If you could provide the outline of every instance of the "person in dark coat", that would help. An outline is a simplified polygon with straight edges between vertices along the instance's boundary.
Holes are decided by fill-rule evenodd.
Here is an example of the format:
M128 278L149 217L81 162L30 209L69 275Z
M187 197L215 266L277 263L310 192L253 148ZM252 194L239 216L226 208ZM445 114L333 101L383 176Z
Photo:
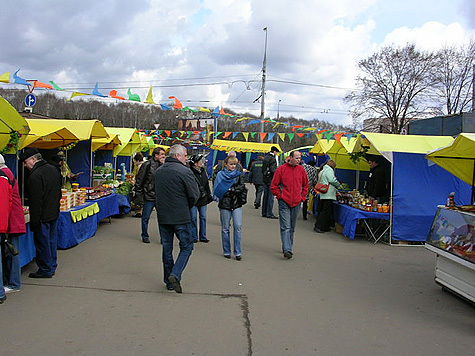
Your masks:
M273 196L271 192L271 185L272 179L277 168L277 155L280 151L276 146L272 146L270 152L266 154L263 160L262 170L263 176L264 190L264 194L262 204L262 217L274 219L278 219L273 213L273 206L274 200Z
M370 168L370 173L369 178L366 189L369 196L377 200L381 203L387 201L386 176L385 170L384 166L380 164L377 160L373 158L369 158L368 161Z
M261 205L262 195L265 187L263 181L263 175L262 171L263 161L264 156L259 155L256 160L252 162L249 171L249 182L254 185L255 189L255 196L254 205L255 209L259 209Z
M30 228L34 235L34 241L36 249L36 262L38 266L38 271L29 274L29 278L51 278L55 273L57 266L57 221L59 214L62 182L61 175L57 168L47 163L42 157L36 148L26 148L20 156L20 160L26 168L30 170L30 174L27 182L29 195Z
M150 243L148 228L150 217L155 206L156 195L155 190L155 171L165 162L165 149L158 147L153 150L151 159L142 164L135 178L134 191L138 200L139 196L143 202L141 217L141 238L143 243Z
M169 155L162 166L158 168L155 174L155 186L157 214L159 231L162 243L162 258L164 274L164 282L167 286L167 290L174 290L178 293L182 293L181 281L183 272L192 253L193 247L193 242L191 232L191 217L190 210L196 203L200 196L198 184L191 170L186 166L187 156L186 148L181 145L175 145L170 148ZM180 251L176 260L173 260L173 243L174 235L176 235L179 241Z
M206 235L206 224L207 206L212 200L211 191L209 185L209 180L206 171L203 167L203 155L193 155L190 160L190 168L196 178L200 191L200 196L196 204L191 209L192 234L193 242L201 242L208 243L209 241ZM198 213L199 215L199 232L198 229Z
M232 219L233 227L234 254L237 261L242 260L241 247L242 206L247 202L247 190L243 182L242 175L236 168L238 161L236 157L228 156L224 161L224 167L217 175L213 191L213 195L219 200L218 206L220 213L222 244L224 258L231 258L230 235L230 225Z

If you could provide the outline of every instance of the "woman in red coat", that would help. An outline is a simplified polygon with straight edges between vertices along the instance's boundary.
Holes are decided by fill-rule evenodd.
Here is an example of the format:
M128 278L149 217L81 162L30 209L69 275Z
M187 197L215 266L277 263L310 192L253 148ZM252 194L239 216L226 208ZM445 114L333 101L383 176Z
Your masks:
M4 157L0 154L0 168L5 174L9 178L10 182L14 182L12 189L12 206L8 222L7 235L10 242L14 245L17 250L19 250L19 236L26 233L26 228L23 210L20 197L18 183L10 169L5 164ZM6 256L4 275L5 291L7 293L19 291L21 287L21 278L20 253L15 256Z

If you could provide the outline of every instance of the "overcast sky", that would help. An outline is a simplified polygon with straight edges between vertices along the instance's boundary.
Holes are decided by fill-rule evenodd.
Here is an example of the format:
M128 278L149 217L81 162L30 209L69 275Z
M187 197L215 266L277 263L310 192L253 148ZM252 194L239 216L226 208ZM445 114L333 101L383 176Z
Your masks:
M475 0L306 0L295 1L281 0L149 0L84 0L80 1L56 0L1 0L0 7L0 74L8 71L12 74L20 68L19 77L47 82L52 80L65 89L90 93L97 81L100 92L107 94L112 88L125 97L129 87L144 100L151 84L156 103L169 102L168 96L176 96L186 106L226 107L241 113L248 112L260 115L260 103L253 101L260 96L265 40L264 26L268 28L265 114L275 119L278 108L281 116L325 120L333 123L350 124L351 120L342 99L355 84L356 63L386 45L404 45L411 41L422 49L438 49L444 45L462 44L475 36ZM0 84L4 88L13 88L7 84Z

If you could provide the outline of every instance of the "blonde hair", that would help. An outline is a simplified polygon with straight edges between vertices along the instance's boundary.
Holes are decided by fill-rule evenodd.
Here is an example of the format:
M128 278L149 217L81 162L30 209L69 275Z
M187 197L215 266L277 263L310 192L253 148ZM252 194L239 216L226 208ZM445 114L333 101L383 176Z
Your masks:
M229 156L225 158L224 163L224 164L237 163L238 161L238 159L234 156Z

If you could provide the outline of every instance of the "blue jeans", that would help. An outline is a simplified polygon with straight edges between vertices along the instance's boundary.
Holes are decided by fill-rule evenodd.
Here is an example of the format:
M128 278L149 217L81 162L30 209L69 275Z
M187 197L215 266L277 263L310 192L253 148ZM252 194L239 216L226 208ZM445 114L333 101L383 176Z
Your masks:
M4 271L3 285L7 286L13 289L21 289L21 275L20 258L20 254L16 254L18 255L7 258L6 267ZM9 234L9 239L14 246L19 252L19 234Z
M171 286L171 284L168 278L171 275L175 276L178 280L181 280L182 274L192 253L193 247L193 242L191 236L191 223L176 225L164 224L159 224L159 231L162 243L162 259L164 271L164 283ZM173 245L174 235L176 235L179 241L180 252L175 262L173 259Z
M271 192L270 183L269 184L265 183L262 205L262 216L265 217L269 217L273 216L273 209L274 197Z
M152 214L153 209L155 206L155 201L144 201L143 208L142 207L141 227L142 231L141 235L142 239L147 238L149 238L148 230L148 226L151 214Z
M201 207L194 206L190 209L192 229L192 240L194 241L198 240L198 236L199 236L200 241L202 239L206 239L206 221L207 209L207 205L203 205L205 206L199 206ZM197 216L199 212L199 235L198 235L198 231Z
M279 208L279 218L280 230L282 245L282 252L292 252L294 233L299 210L300 204L295 207L290 207L283 199L278 200Z
M242 214L242 208L238 208L233 210L220 209L221 230L223 254L227 256L231 256L230 239L230 226L231 218L233 221L233 230L234 252L234 256L241 256L241 236Z
M36 262L38 266L38 273L50 276L55 273L57 266L57 220L44 223L40 223L40 226L38 230L34 232L34 240L36 252Z

